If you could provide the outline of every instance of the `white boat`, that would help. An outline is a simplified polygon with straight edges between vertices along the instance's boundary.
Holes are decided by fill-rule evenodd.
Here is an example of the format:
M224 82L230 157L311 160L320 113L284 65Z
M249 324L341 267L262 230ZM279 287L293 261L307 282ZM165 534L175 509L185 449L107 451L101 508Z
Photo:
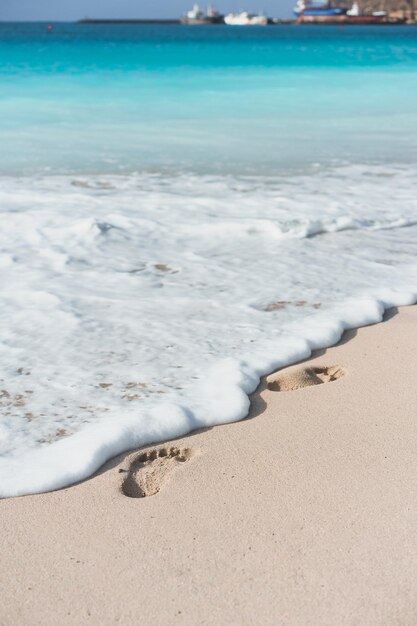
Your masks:
M268 19L266 16L258 14L251 14L245 11L238 14L229 14L224 17L224 21L226 25L241 26L262 26L267 25Z
M360 10L358 3L355 1L352 5L351 9L347 11L346 15L349 17L364 17ZM367 14L368 19L370 17L381 19L387 16L387 12L385 11L377 11Z
M360 11L359 6L357 2L354 2L352 5L351 9L347 11L346 15L356 17L360 15Z
M194 24L198 25L213 24L223 23L223 16L221 15L210 5L209 6L206 13L200 9L199 5L195 4L192 9L188 11L182 16L181 21L184 24Z

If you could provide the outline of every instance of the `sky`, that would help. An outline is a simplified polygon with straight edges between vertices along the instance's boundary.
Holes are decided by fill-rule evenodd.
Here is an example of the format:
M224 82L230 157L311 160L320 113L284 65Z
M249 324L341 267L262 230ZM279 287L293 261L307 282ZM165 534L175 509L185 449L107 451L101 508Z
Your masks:
M190 8L195 0L0 0L0 21L26 21L45 21L73 21L84 17L109 18L176 18ZM216 8L222 12L233 12L241 10L249 10L255 12L263 11L271 17L289 17L296 0L219 0L214 3ZM200 4L204 7L206 3L200 0Z

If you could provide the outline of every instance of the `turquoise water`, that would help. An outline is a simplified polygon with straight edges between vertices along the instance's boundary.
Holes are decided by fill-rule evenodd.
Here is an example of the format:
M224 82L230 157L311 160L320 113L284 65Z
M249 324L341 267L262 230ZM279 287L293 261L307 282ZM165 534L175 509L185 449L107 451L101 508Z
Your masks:
M0 156L0 173L74 172L107 173L141 171L272 174L289 169L352 163L415 162L417 117L417 29L410 27L277 27L244 29L225 27L59 25L49 34L45 24L1 24L0 29L0 140L7 148Z

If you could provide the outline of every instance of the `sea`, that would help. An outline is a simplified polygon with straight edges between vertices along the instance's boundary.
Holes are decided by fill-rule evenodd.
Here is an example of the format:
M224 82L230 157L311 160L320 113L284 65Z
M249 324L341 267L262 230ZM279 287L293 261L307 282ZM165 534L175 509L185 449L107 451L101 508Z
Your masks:
M411 26L286 26L256 27L80 24L0 23L0 495L4 497L47 491L68 486L91 475L109 458L124 451L181 436L195 429L244 419L261 376L308 357L314 349L335 345L345 330L381 321L387 308L416 302L417 295L417 28Z

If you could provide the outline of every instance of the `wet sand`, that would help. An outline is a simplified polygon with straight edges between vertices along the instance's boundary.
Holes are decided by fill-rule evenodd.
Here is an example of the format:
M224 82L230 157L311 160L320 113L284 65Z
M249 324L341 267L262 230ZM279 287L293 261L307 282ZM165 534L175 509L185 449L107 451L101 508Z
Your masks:
M210 429L173 442L122 455L105 466L95 477L71 488L52 493L0 501L1 558L0 563L0 625L167 624L367 625L414 626L417 622L417 306L390 311L384 323L346 333L339 346L316 353L312 359L270 376L253 397L250 417L242 422Z

